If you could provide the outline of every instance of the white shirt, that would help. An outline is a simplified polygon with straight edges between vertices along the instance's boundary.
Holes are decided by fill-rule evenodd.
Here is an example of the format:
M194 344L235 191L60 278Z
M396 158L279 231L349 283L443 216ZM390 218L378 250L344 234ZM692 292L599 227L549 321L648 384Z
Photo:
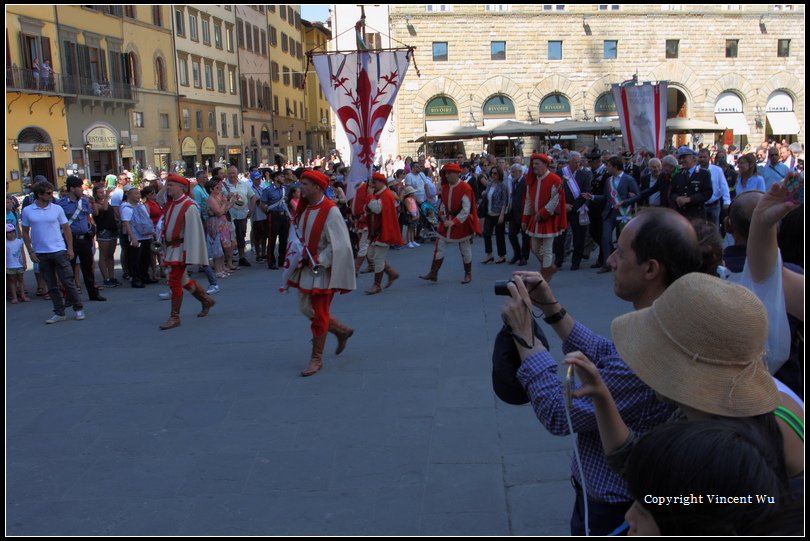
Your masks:
M709 164L708 169L711 175L713 192L712 197L705 204L710 205L722 198L725 205L731 205L730 191L723 170L718 166L713 164Z
M421 172L415 174L412 172L405 176L405 186L411 186L416 190L414 196L418 203L422 203L426 201L425 184L427 180Z
M30 228L31 246L35 253L49 254L68 250L62 234L62 225L69 223L61 206L51 203L44 207L40 207L36 202L23 209L22 218L22 225Z

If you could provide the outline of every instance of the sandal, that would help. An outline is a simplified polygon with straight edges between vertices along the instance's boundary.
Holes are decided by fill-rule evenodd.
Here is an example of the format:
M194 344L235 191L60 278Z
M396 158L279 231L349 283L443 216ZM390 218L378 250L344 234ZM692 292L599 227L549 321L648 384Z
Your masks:
M18 299L16 298L12 298L10 301L11 304L18 304Z
M37 295L35 296L42 297L47 295L47 294L44 290L40 289L37 289L35 294Z
M23 295L21 298L21 301L24 302L29 302L31 300L27 295Z
M47 293L46 292L43 296L43 300L51 300L51 296Z
M495 261L495 264L502 264L506 262L506 257L502 257Z

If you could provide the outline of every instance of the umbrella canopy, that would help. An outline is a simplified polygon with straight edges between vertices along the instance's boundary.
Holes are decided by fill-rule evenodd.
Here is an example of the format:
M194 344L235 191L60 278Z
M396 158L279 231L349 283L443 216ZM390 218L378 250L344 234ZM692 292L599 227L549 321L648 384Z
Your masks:
M718 124L701 120L686 118L669 118L666 123L666 131L672 133L709 133L724 132L726 128Z
M491 136L512 136L535 135L540 135L549 133L549 129L545 126L537 124L526 123L513 120L508 120L490 129Z
M554 123L542 125L548 133L555 134L591 134L596 135L606 133L613 133L618 130L613 123L602 123L593 121L573 120L569 119Z
M425 135L416 139L407 142L417 142L422 143L428 141L447 141L465 139L470 139L481 138L489 136L489 132L480 129L476 127L462 126L458 126L448 130L444 130L440 132L429 132Z

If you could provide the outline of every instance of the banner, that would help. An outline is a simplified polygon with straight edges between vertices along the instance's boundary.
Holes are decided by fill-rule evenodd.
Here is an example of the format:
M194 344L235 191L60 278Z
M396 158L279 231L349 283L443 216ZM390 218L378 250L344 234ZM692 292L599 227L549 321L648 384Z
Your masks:
M407 49L383 51L363 51L347 53L329 53L313 55L312 60L324 93L347 135L352 152L350 159L351 167L346 181L347 187L346 193L347 199L352 199L359 183L370 179L373 169L376 147L391 111L409 64L411 52Z
M653 151L659 156L665 145L667 106L667 82L661 82L655 85L648 83L636 86L629 86L613 85L612 90L618 113L626 148L630 151L635 153L642 148Z

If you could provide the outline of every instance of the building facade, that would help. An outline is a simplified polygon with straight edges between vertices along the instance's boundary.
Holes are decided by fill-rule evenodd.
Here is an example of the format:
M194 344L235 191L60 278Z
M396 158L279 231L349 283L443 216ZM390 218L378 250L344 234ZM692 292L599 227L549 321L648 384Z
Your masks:
M273 163L273 145L271 136L273 123L270 70L270 60L268 46L266 5L236 5L236 22L240 75L240 86L242 101L242 144L245 148L247 165L268 165Z
M422 78L411 69L399 93L396 121L399 153L415 155L426 150L421 143L409 142L453 125L485 128L507 120L548 123L564 119L608 121L615 117L615 107L610 96L611 85L629 80L669 82L668 117L686 117L720 123L729 130L719 138L726 142L755 146L767 138L804 141L804 5L519 5L391 5L388 31L394 40L416 47L416 60ZM503 141L466 140L436 145L427 150L440 156L485 151L500 155L516 151ZM335 5L336 34L357 21L356 7ZM526 141L525 152L547 143L540 140ZM580 142L593 145L593 136Z
M304 75L305 62L301 28L300 5L267 5L267 18L270 63L273 121L274 158L276 163L304 161L306 155L306 133L307 129L305 108Z
M239 59L236 44L235 8L231 5L172 5L172 18L176 57L178 89L178 123L175 127L181 155L171 164L171 168L185 170L190 175L196 170L204 168L210 169L218 164L233 164L243 169L247 164L242 141L242 113L238 81Z
M328 157L331 150L335 148L332 136L331 120L333 116L330 105L326 99L317 74L314 69L310 69L307 74L305 90L306 94L307 150L307 160ZM305 51L326 51L332 35L330 30L322 23L302 20Z

